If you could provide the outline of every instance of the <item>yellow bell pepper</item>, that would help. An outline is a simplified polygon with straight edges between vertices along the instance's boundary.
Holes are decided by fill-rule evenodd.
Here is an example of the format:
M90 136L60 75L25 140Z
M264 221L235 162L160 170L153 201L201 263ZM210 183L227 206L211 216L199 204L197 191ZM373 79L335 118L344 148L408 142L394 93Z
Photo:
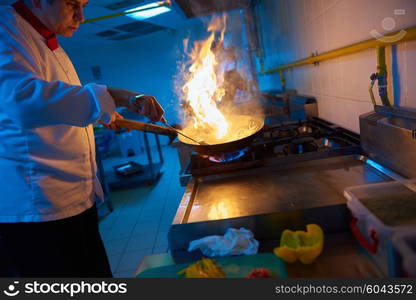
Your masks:
M324 236L323 231L320 226L313 224L306 225L307 231L298 231L284 230L281 236L280 243L280 247L276 247L273 252L276 255L281 258L288 263L292 263L298 260L305 264L310 264L319 256L322 251L324 242Z

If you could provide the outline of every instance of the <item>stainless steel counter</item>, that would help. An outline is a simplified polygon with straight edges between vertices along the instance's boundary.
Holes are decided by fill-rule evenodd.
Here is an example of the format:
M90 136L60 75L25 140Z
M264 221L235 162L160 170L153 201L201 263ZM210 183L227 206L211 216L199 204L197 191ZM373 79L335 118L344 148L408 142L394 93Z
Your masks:
M345 187L361 184L386 181L390 178L368 165L364 164L361 160L341 157L329 160L324 164L320 162L304 164L288 169L270 168L256 169L228 176L215 176L199 178L194 188L196 188L193 204L187 221L188 223L229 218L280 211L301 209L345 203L345 199L342 193Z

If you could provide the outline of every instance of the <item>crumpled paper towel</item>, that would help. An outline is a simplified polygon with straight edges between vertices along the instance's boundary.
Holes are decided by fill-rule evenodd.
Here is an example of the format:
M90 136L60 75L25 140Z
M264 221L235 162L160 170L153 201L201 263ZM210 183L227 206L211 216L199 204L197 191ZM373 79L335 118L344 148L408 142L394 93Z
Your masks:
M212 257L217 256L238 255L242 254L249 255L256 254L258 250L259 242L253 238L252 232L242 227L241 229L229 228L224 236L215 235L206 237L196 240L190 242L189 246L188 251L192 251L198 249L206 256Z

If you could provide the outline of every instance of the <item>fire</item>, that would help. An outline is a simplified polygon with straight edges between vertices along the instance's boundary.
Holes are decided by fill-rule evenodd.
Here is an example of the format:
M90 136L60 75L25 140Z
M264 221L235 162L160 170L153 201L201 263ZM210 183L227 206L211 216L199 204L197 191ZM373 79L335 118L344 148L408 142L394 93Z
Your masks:
M222 17L217 17L212 20L208 26L209 37L204 41L195 42L194 47L190 55L190 64L189 71L185 76L186 82L182 89L185 97L186 106L189 110L193 123L194 129L210 134L218 140L226 136L229 130L229 125L226 119L217 106L224 94L223 83L223 74L217 70L220 60L213 50L214 43L218 44L223 42L225 29L226 17L224 14Z

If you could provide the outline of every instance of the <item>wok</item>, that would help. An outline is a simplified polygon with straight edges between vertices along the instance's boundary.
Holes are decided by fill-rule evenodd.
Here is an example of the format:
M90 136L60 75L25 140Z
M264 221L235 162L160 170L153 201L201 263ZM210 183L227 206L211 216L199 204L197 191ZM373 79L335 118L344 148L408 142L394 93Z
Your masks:
M239 150L245 147L251 143L257 133L263 128L264 124L263 118L244 115L234 116L230 123L231 128L229 130L234 133L234 136L219 143L213 143L208 140L204 140L202 136L198 135L197 130L190 125L179 132L182 133L197 140L201 140L203 143L198 143L189 139L182 135L178 135L179 141L184 144L191 146L197 153L212 156ZM117 119L116 123L120 128L140 130L141 131L171 136L177 135L177 130L167 127L125 119Z

